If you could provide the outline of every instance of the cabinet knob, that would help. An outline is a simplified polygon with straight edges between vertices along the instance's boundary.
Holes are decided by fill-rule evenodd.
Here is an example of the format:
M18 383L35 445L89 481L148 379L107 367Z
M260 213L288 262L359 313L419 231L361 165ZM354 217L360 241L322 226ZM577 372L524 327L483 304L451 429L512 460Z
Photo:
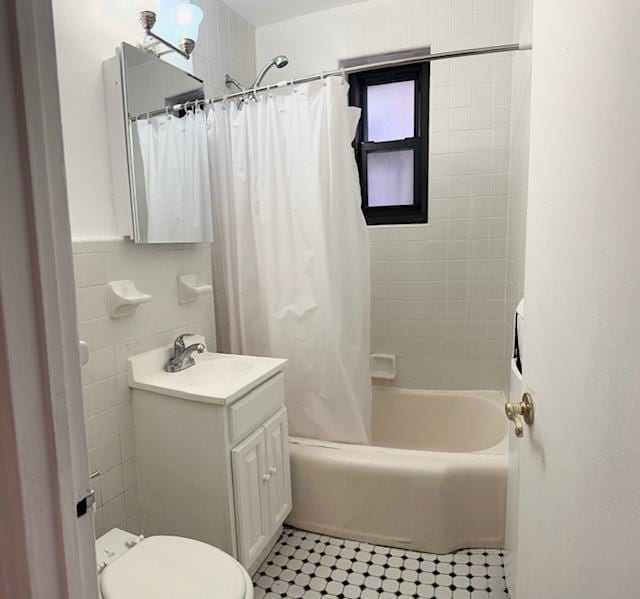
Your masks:
M262 476L262 480L265 482L269 481L271 478L271 474L270 474L267 473Z

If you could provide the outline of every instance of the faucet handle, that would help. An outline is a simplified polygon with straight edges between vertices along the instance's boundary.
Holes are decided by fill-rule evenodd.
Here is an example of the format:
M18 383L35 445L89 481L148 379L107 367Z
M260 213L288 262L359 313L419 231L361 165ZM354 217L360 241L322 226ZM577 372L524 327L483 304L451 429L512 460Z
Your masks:
M184 339L187 337L195 336L195 334L193 333L183 333L176 338L174 342L174 348L184 349L185 347Z

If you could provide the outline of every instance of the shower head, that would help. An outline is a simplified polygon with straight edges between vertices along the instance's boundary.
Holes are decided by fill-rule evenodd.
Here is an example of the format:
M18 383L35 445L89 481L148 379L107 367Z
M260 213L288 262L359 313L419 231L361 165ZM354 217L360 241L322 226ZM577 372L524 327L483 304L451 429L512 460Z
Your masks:
M282 68L288 65L289 61L287 56L283 55L282 55L275 57L272 61L277 68Z
M269 70L273 67L280 69L288 65L289 61L287 56L283 55L279 55L266 64L261 71L251 87L254 88L259 87Z

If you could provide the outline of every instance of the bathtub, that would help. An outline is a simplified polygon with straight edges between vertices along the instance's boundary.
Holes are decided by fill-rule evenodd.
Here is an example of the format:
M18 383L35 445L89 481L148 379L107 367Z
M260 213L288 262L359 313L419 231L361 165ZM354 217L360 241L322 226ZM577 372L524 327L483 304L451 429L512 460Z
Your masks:
M353 445L294 437L290 438L293 509L287 522L292 526L319 533L376 544L444 555L460 548L503 548L507 463L507 422L504 415L504 397L502 393L490 391L452 392L383 388L373 388L373 446Z

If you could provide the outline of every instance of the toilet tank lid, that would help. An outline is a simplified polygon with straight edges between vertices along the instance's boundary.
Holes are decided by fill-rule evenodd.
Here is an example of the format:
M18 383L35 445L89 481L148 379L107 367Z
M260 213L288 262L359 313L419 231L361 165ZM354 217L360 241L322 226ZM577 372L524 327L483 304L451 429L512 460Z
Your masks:
M208 597L224 597L230 599L244 599L250 595L248 591L251 583L247 573L237 561L219 549L204 543L186 538L167 536L156 536L145 539L121 557L106 567L100 577L100 589L104 599L186 599Z

